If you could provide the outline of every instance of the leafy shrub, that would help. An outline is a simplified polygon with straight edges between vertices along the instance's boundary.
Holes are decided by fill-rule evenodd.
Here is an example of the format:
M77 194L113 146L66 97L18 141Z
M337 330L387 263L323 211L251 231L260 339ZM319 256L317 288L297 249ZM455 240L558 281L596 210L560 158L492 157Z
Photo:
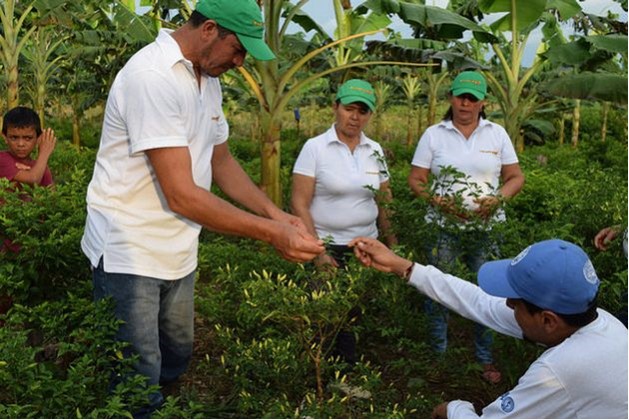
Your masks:
M6 179L0 179L0 234L19 245L19 252L8 252L0 253L0 293L11 294L17 302L24 303L28 301L34 302L61 296L75 284L77 278L84 278L88 273L88 262L81 252L80 243L85 221L85 195L90 172L85 168L89 161L89 154L83 155L70 146L62 147L53 154L55 159L51 164L54 177L60 180L53 188L23 186L22 190L15 190ZM58 166L60 175L55 176L55 171Z
M113 338L120 322L112 318L110 301L102 301L96 304L90 299L68 293L66 299L53 302L45 302L33 307L16 305L8 315L4 327L0 329L0 338L3 344L0 348L0 417L8 418L23 417L60 418L88 417L93 418L116 417L130 417L132 412L146 402L149 391L137 385L145 382L141 377L133 377L110 393L110 379L115 376L130 376L132 360L122 360L123 343L117 342ZM88 284L82 282L80 293L85 294Z
M267 244L203 231L201 236L196 300L197 322L195 357L186 382L192 388L181 389L177 397L169 396L155 417L310 417L392 418L429 416L432 407L443 399L464 398L483 405L511 387L540 351L538 347L508 337L496 336L495 353L505 381L497 387L483 384L471 347L471 323L453 315L455 326L446 354L441 358L429 351L427 326L422 308L425 297L393 276L353 266L328 278L308 267L286 262ZM23 246L19 255L0 254L0 294L11 293L16 302L0 331L0 417L126 417L147 399L142 377L128 376L130 360L119 360L123 345L112 340L116 325L106 307L92 303L87 261L78 247L85 219L85 193L93 165L94 152L61 142L49 162L58 185L53 189L24 189L31 201L23 201L3 183L0 194L0 230ZM499 230L502 257L512 257L533 242L557 236L578 243L588 252L602 280L599 305L615 313L626 307L627 265L618 239L606 253L594 250L591 239L600 228L611 225L627 226L626 140L610 135L606 144L594 140L596 122L583 122L592 135L576 148L548 145L529 149L519 156L527 181L521 194L504 204L508 220ZM425 264L437 227L424 221L427 203L414 197L406 182L414 149L396 140L383 143L391 177L393 222L401 246L396 251ZM349 325L347 313L350 307L360 307L363 318L353 326L362 360L348 373L346 365L328 355L329 345L321 336ZM282 148L282 173L285 204L290 196L290 173L306 132L288 132ZM255 180L260 175L257 141L232 141L230 148ZM371 392L369 399L354 398L333 385L342 382ZM108 388L112 374L129 378L110 393ZM469 275L461 266L455 274L465 277ZM315 359L319 345L319 382ZM610 132L622 132L622 126L610 128Z

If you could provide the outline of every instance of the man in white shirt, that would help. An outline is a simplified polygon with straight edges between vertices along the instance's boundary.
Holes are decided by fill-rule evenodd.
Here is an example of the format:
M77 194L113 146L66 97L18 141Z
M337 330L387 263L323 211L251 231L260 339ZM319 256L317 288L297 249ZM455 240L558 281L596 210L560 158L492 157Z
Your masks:
M556 239L539 242L526 248L515 259L486 262L478 273L478 286L441 272L434 267L417 264L396 255L376 239L361 237L353 240L350 245L355 246L355 253L362 263L384 272L393 272L407 279L410 284L434 300L466 317L504 334L538 343L548 348L538 359L533 362L514 388L484 408L480 417L470 402L457 400L439 404L433 411L434 418L627 418L627 330L614 316L595 306L599 280L589 258L582 249L571 243Z
M227 145L228 127L222 108L222 95L218 75L243 64L247 51L257 60L271 60L275 55L264 42L261 10L255 0L199 0L189 21L176 31L162 29L156 40L135 54L118 74L109 93L95 169L87 194L88 215L81 247L93 265L94 299L113 297L116 316L123 321L116 338L131 344L129 351L138 355L136 371L147 377L149 385L171 383L185 371L192 354L193 334L193 295L199 233L202 227L219 232L262 240L273 245L285 259L304 263L324 251L323 244L308 233L300 219L277 208L250 179L230 153ZM243 211L209 192L213 180L227 196L253 212ZM162 394L154 393L147 409L134 415L146 416L162 403Z

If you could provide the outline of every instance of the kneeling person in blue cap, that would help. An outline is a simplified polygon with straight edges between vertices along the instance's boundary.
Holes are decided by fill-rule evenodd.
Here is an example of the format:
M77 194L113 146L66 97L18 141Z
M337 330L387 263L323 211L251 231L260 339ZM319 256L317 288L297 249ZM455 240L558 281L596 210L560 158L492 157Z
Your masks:
M599 279L586 253L574 244L556 239L539 242L528 247L513 259L488 262L481 267L478 274L478 286L442 272L434 267L417 264L398 256L375 239L360 237L350 243L361 262L380 271L398 274L427 296L463 316L504 334L533 341L549 348L534 361L512 390L504 394L483 409L480 418L627 418L627 329L614 316L596 306ZM479 418L471 402L457 400L439 404L433 411L433 418Z

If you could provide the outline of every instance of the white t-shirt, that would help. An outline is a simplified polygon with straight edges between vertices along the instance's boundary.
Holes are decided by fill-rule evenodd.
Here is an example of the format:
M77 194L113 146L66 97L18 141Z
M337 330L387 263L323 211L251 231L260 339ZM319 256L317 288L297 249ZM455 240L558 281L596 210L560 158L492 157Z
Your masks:
M497 194L499 188L502 166L518 163L518 159L510 138L502 126L481 118L478 126L467 140L454 125L451 120L443 121L428 128L420 139L412 160L413 166L429 169L434 176L439 177L443 167L450 166L466 175L468 184L452 183L453 177L444 177L435 192L439 195L452 195L460 190L467 210L475 210L478 206L473 199ZM504 211L500 209L494 214L493 221L505 221ZM439 220L436 213L432 211L427 214L427 221Z
M596 320L578 330L558 345L547 349L538 359L533 362L514 388L501 396L485 408L480 418L627 418L628 413L627 398L628 394L627 357L627 330L621 322L604 310L598 308L598 316ZM410 281L412 285L432 299L467 318L507 335L522 338L522 331L515 319L513 310L506 306L506 299L488 295L474 284L443 273L434 267L415 264ZM448 403L448 418L479 418L470 402L458 400Z
M339 140L334 125L327 132L306 141L294 165L293 173L315 178L315 189L310 209L317 234L321 239L331 236L334 244L345 245L358 236L366 236L374 238L378 236L377 224L378 208L374 194L368 187L379 190L381 184L388 180L388 173L381 146L361 133L361 140L352 153L347 145Z
M167 30L161 30L156 40L136 53L118 74L109 93L100 144L93 175L87 194L87 217L85 230L81 243L82 249L95 267L104 256L104 269L108 272L135 274L169 280L182 278L196 269L198 238L201 226L170 210L145 151L153 148L188 147L192 162L193 179L198 186L209 190L212 179L211 161L214 145L225 142L228 136L228 127L221 107L222 95L218 79L203 76L199 87L191 62L184 58L178 45Z

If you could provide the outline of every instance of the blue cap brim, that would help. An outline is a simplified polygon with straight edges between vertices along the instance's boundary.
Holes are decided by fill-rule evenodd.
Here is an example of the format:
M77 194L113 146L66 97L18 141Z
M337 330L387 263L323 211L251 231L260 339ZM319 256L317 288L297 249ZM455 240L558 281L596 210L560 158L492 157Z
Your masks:
M477 278L480 288L487 293L494 296L506 298L520 298L519 294L510 286L508 271L512 260L510 259L493 261L483 264L479 270Z

